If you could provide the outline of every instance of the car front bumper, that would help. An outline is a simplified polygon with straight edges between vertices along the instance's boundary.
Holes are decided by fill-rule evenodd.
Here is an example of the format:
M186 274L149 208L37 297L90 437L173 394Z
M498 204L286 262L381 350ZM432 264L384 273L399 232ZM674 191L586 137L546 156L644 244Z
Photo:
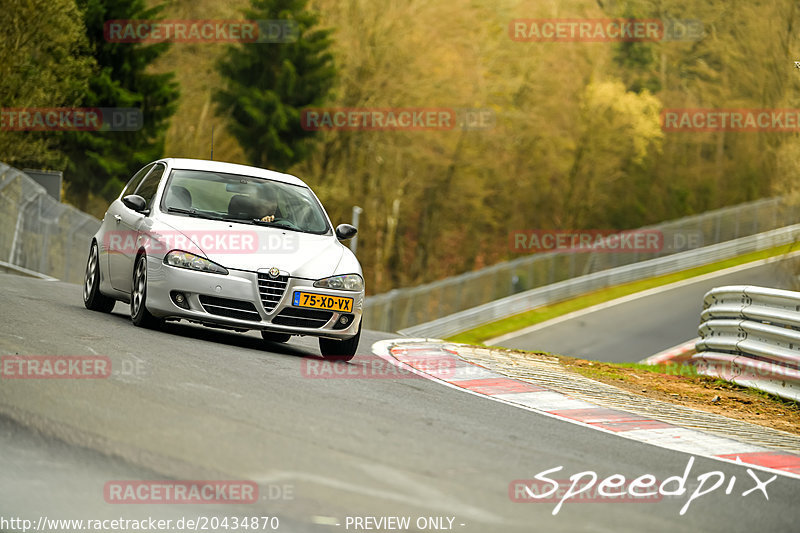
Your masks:
M363 309L364 293L317 288L312 286L315 280L292 277L285 272L276 280L261 272L230 270L228 275L201 272L166 265L157 257L148 257L148 275L146 307L155 316L169 320L183 319L207 325L246 330L263 330L294 335L304 335L337 339L347 339L353 337L358 331ZM300 290L328 296L353 298L352 312L342 312L305 308L292 305L294 292ZM188 309L178 305L173 296L179 292L184 295Z

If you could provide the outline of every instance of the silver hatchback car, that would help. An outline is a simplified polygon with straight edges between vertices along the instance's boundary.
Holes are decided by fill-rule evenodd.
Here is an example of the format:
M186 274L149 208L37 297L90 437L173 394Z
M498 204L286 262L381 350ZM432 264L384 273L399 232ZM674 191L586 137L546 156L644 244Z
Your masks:
M361 266L352 252L340 242L354 237L357 229L344 223L335 229L317 197L303 181L294 176L243 165L192 159L161 159L145 166L133 176L117 199L110 206L90 246L83 293L86 308L110 313L117 300L129 303L131 319L136 326L157 327L165 320L182 320L239 331L260 330L265 341L286 342L293 335L317 336L323 357L349 361L358 347L365 290Z

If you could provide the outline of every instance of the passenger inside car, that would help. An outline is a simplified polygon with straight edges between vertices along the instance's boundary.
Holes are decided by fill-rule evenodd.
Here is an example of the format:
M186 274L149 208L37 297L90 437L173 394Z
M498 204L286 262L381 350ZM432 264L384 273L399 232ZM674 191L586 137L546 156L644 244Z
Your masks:
M264 216L264 209L260 201L252 197L245 195L239 194L231 197L228 206L228 215L233 218L246 219L250 220L254 219L258 219Z

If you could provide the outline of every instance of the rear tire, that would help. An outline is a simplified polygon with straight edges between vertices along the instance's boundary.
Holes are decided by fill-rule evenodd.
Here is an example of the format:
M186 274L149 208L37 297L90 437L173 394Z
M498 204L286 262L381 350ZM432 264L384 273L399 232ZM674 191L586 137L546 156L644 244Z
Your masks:
M145 253L136 258L133 274L133 280L130 307L130 313L132 321L135 326L153 329L158 328L161 324L161 320L151 314L146 307L147 285L147 259Z
M261 332L262 338L266 341L276 343L285 343L289 341L292 335L286 334L262 330Z
M334 361L340 361L344 362L349 361L353 358L357 350L361 333L361 324L360 322L357 334L352 338L344 340L339 340L323 338L319 337L319 344L322 357L327 360Z
M104 295L99 291L100 268L98 247L96 241L92 243L86 269L83 290L83 298L85 307L90 310L107 313L111 312L116 304L116 300Z

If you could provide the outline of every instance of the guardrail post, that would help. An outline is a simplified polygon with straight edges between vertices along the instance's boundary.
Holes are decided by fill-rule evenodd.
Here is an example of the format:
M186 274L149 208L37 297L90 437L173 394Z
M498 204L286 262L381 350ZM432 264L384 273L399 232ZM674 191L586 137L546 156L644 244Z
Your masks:
M17 219L11 245L8 262L12 264L16 264L16 255L17 247L25 212L27 206L37 199L37 196L33 196L23 201L18 213ZM17 266L23 266L22 264Z
M357 230L359 227L359 219L360 215L363 211L362 207L357 206L353 206L352 211L352 224ZM350 248L354 255L357 249L358 233L350 241Z
M45 222L42 211L42 201L43 195L38 195L38 203L39 219L44 227L42 233L42 245L38 271L42 273L47 273L47 266L46 266L49 253L49 244L50 224Z
M69 232L68 237L69 244L67 249L72 249L74 237L77 232L83 228L89 220L85 220L79 224L79 225ZM71 265L72 261L65 261L64 280L68 280L71 278L69 276L71 272ZM87 252L88 255L88 249Z

